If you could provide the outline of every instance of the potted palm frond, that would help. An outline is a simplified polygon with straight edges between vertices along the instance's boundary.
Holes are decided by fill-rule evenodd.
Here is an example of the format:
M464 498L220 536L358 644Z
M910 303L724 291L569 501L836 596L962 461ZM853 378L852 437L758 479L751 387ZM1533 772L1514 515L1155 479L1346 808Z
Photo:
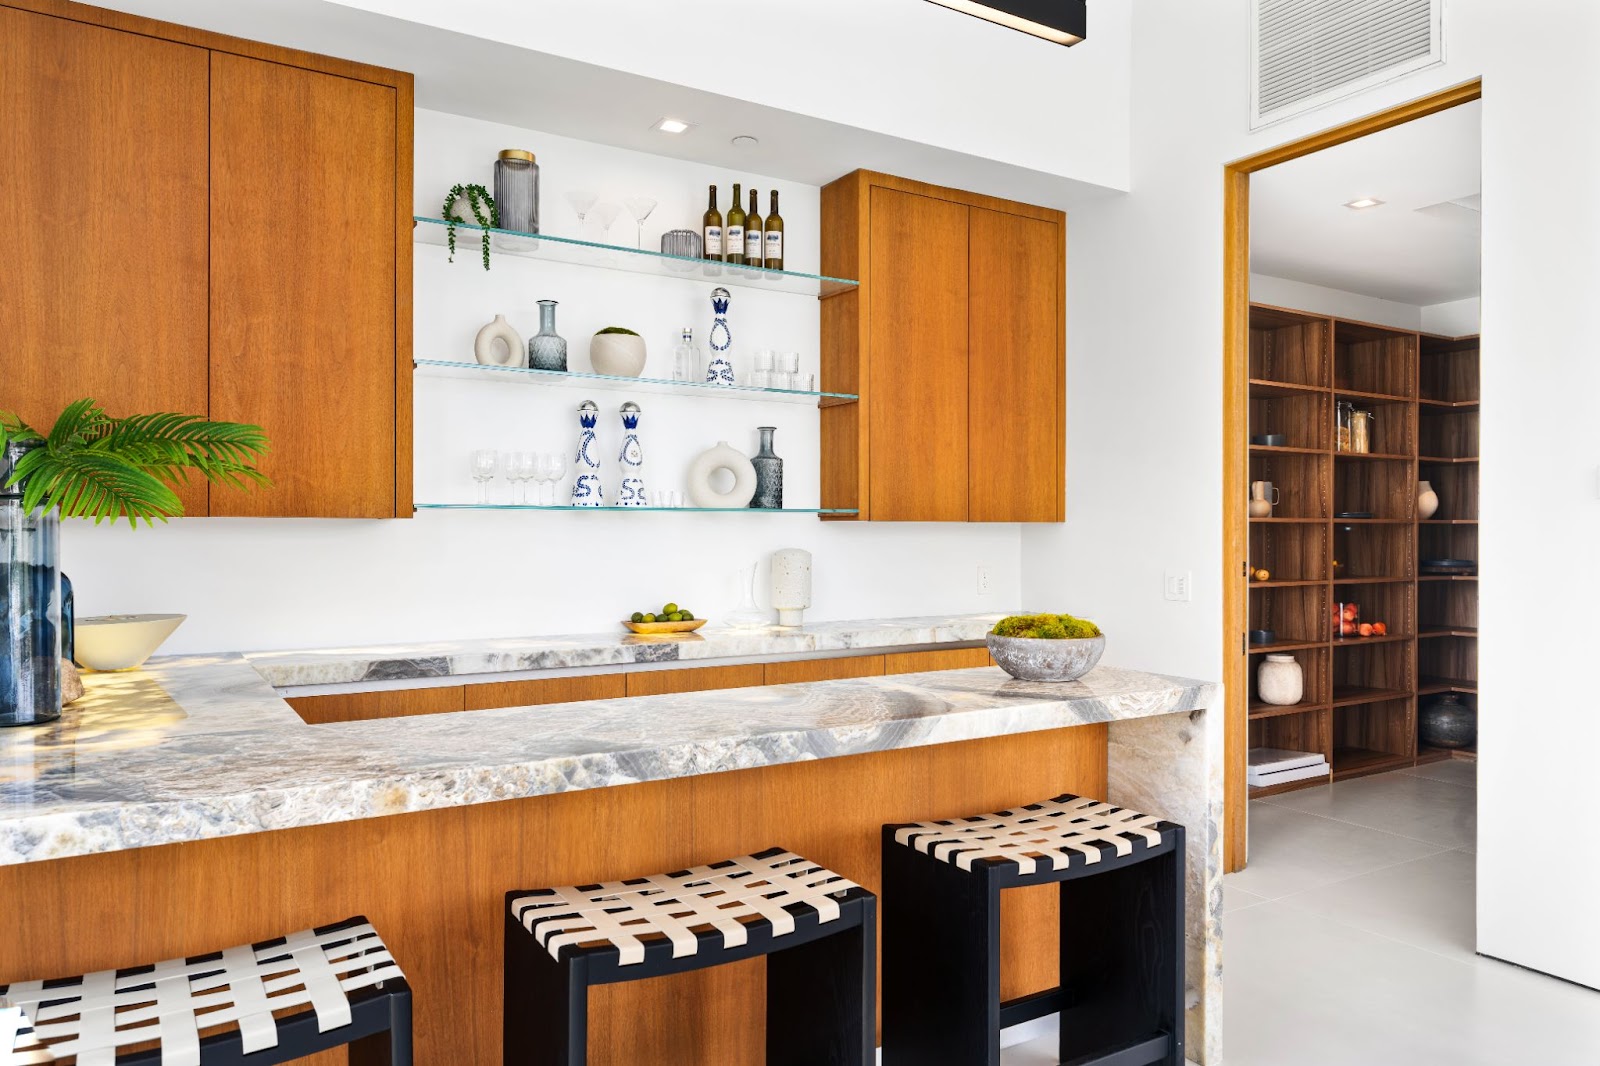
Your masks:
M59 718L61 703L61 581L59 565L59 518L127 519L131 526L182 515L182 504L174 490L194 470L213 483L241 489L271 483L255 466L269 446L261 427L168 413L111 417L91 398L69 404L46 433L32 428L12 412L0 411L0 625L0 726L37 724Z

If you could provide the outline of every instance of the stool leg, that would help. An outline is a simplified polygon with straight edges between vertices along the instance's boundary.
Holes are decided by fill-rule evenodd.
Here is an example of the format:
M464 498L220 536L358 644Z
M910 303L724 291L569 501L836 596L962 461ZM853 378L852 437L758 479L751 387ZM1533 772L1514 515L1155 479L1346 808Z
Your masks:
M1061 883L1061 982L1066 1004L1060 1022L1060 1061L1087 1060L1167 1033L1171 1040L1166 1057L1150 1060L1168 1066L1184 1064L1185 952L1183 840L1180 833L1173 852L1105 873L1092 873Z
M563 963L555 961L521 925L508 915L504 957L503 1066L586 1066L588 996L586 966L581 956Z
M885 1066L999 1066L999 891L985 870L964 871L894 842L892 830L884 833L882 911L883 938L882 1061Z
M349 1066L412 1066L412 1005L409 987L403 987L388 998L390 1021L389 1029L355 1041L349 1047L348 1056Z
M876 942L875 899L869 896L854 902L861 917L860 924L797 947L777 951L767 956L766 1066L872 1066L875 1058Z

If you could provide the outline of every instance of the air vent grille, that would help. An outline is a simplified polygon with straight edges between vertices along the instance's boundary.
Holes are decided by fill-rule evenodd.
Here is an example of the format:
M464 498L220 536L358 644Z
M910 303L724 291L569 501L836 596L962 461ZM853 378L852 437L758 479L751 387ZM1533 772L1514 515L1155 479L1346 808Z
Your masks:
M1441 0L1253 0L1253 30L1252 127L1274 122L1442 60Z

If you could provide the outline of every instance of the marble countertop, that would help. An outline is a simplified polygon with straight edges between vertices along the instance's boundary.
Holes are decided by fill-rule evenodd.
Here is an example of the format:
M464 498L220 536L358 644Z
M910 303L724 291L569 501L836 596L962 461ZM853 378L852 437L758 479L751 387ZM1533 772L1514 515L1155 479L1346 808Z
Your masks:
M790 656L849 650L979 642L1004 614L917 617L809 623L795 630L772 626L754 630L717 629L714 622L696 634L669 638L635 636L620 628L613 633L485 639L247 654L249 661L271 685L281 688L616 665L766 656Z
M1214 705L1221 689L1205 682L1102 667L1075 684L1018 683L996 667L317 725L305 724L242 655L157 658L136 672L87 675L87 694L52 725L0 731L0 865L19 863L852 754L1200 710Z

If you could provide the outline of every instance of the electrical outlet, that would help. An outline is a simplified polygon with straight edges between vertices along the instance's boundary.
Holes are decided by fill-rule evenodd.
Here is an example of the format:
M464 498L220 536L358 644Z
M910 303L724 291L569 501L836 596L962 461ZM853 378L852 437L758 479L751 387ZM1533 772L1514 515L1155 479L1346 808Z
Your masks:
M1165 575L1165 599L1171 601L1188 602L1192 600L1192 571L1174 571L1168 570Z
M992 592L990 567L981 564L977 568L976 583L976 590L978 595L988 595Z

